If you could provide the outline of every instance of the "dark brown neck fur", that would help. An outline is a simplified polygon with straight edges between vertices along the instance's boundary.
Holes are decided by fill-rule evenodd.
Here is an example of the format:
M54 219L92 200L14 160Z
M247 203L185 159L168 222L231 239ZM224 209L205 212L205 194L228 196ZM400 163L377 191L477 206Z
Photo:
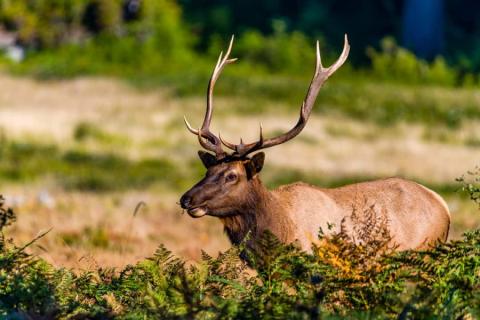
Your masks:
M232 243L236 245L240 244L247 234L250 232L254 240L261 235L264 231L269 230L281 240L286 242L290 240L291 230L291 223L289 223L289 218L285 216L284 209L279 204L272 193L265 188L260 180L258 176L253 178L248 191L245 194L246 199L243 199L241 206L233 212L231 216L220 218L224 225L224 229Z

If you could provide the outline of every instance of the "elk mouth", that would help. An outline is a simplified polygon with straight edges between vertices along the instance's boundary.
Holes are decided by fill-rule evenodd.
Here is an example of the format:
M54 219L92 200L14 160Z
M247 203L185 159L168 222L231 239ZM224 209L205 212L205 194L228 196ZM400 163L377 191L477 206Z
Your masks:
M192 217L195 218L199 218L207 214L207 209L205 205L202 205L193 207L187 209L187 213Z

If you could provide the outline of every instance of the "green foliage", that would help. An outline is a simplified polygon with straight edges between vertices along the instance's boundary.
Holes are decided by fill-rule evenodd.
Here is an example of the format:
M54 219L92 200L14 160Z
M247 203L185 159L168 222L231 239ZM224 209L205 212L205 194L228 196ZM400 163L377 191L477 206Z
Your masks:
M0 20L6 28L18 32L19 41L30 49L39 49L57 46L67 41L79 24L79 18L82 11L84 0L78 0L61 1L57 0L38 0L34 1L28 0L5 0L0 2Z
M45 262L27 254L25 250L28 245L21 247L13 245L11 239L5 239L4 228L14 222L16 217L12 210L4 207L4 200L1 196L0 207L0 300L0 316L4 317L7 315L20 317L25 312L40 315L52 315L53 311L56 307L53 294L54 290L51 275L55 272L53 268Z
M247 31L241 35L235 45L235 56L246 62L250 65L257 68L259 67L264 69L268 72L283 72L291 74L304 74L312 69L314 57L314 42L307 38L304 34L297 32L287 33L283 24L278 20L274 27L275 32L271 36L266 36L255 30ZM209 50L213 55L217 55L222 49L222 42L218 40L214 42Z
M339 82L324 88L319 99L324 107L320 106L317 110L321 112L327 112L331 109L357 119L373 121L382 125L389 125L400 122L412 122L423 123L427 125L440 125L452 128L458 128L467 119L480 119L480 111L472 90L449 89L445 88L424 86L414 87L406 85L384 83L380 84L371 82L361 81L356 82L352 81Z
M99 192L146 188L154 186L160 186L180 191L191 186L194 181L205 174L205 169L197 159L193 159L183 166L176 165L166 158L141 158L134 161L115 153L86 151L82 146L92 139L96 142L107 143L114 146L121 145L122 139L104 132L93 125L86 123L81 123L76 128L75 135L79 140L78 146L72 149L62 150L58 146L32 142L31 143L3 140L0 149L0 177L2 182L30 183L43 179L50 179L65 189ZM301 171L289 170L279 167L272 167L265 179L268 187L274 187L294 181L301 180L314 184L331 187L378 178L370 176L362 176L347 178L326 178L322 175L313 173L306 174ZM444 194L452 194L458 191L458 184L446 184L432 185L425 182L424 184Z
M470 171L465 175L464 175L456 180L461 183L462 183L463 187L463 190L467 192L471 200L478 204L480 208L480 167L477 167L474 171Z
M480 316L480 230L466 233L462 240L438 244L431 250L394 252L387 245L389 237L383 224L373 228L368 234L361 235L356 245L344 232L328 236L321 233L310 254L302 251L294 244L284 245L268 231L253 248L245 245L234 247L214 258L203 252L201 264L191 265L174 256L161 245L152 257L120 270L100 269L85 272L75 272L65 269L56 269L39 258L29 255L26 251L38 238L19 248L10 240L0 239L0 316L14 318L42 317L68 319L91 318L148 319L247 319L270 318L382 319L386 318L447 319L474 318ZM0 203L0 235L14 219L15 214ZM240 255L246 258L255 272L250 271L246 264L239 259Z
M114 146L121 145L123 139L105 132L90 123L80 123L75 130L75 136L79 141L78 146L72 149L62 150L58 146L32 142L31 143L3 140L0 149L0 177L3 182L26 183L31 183L42 179L49 178L62 187L71 190L93 191L98 192L123 190L159 186L181 191L191 186L193 182L204 174L204 168L197 159L193 159L183 166L175 165L170 160L163 158L141 158L134 161L120 155L109 152L94 152L83 149L84 144L92 140ZM290 170L280 167L272 167L264 178L268 186L273 188L290 182L299 180L328 187L333 187L378 178L373 176L363 176L331 179L319 174ZM458 184L444 184L434 185L424 182L424 184L444 194L452 194L458 191Z
M81 122L74 128L73 138L78 142L83 142L94 141L106 144L107 145L114 145L125 146L129 141L127 137L123 137L116 135L108 133L98 126L92 123L88 122Z
M16 219L16 217L13 211L9 208L5 208L4 205L5 200L2 195L1 197L0 195L0 232L4 227L8 226L13 223Z
M95 33L114 33L116 29L118 29L120 23L121 5L120 7L121 2L117 0L89 0L86 5L82 19L83 24L90 32Z
M480 119L480 110L474 90L468 89L454 89L431 86L422 86L414 87L407 85L384 83L354 77L347 79L340 72L337 77L332 79L322 89L313 112L324 114L340 114L344 116L364 121L371 121L381 125L389 126L401 122L411 122L434 126L443 126L457 129L466 119ZM229 95L237 98L242 97L247 97L246 101L240 101L237 105L236 111L240 113L259 113L282 109L297 111L308 87L309 79L277 75L273 76L253 75L246 81L239 75L226 73L219 85L216 95ZM195 87L191 83L187 82L180 85L180 94L192 94Z
M366 35L341 24L331 23L331 19L352 25L351 20L357 17L340 17L335 12L335 1L305 3L294 8L289 4L276 5L255 3L255 7L273 16L260 22L252 19L243 6L238 4L194 3L190 1L160 0L142 0L134 19L125 16L126 2L121 0L2 0L0 4L0 24L9 30L18 32L20 42L30 50L27 61L14 69L42 77L66 77L84 74L105 74L119 76L129 79L135 77L152 81L169 79L181 73L183 81L188 74L198 80L211 71L203 68L203 55L208 52L217 55L221 48L219 34L222 38L232 33L239 35L236 52L250 66L249 70L261 69L265 72L303 74L311 69L313 58L311 53L315 38L328 39L327 55L340 50L342 34L347 31L354 42L350 61L356 62L361 61L363 66L368 65L368 59L364 56L365 46L377 43L384 34ZM413 54L397 46L393 38L384 38L379 52L371 48L367 50L372 66L371 74L374 78L412 84L422 83L449 86L460 84L469 87L477 85L476 76L471 70L479 57L468 58L460 54L454 59L462 69L461 73L449 66L444 58L439 57L430 63L417 59ZM391 3L384 8L373 5L362 5L362 9L391 17L385 20L373 19L368 23L388 25L395 16L391 10L396 6ZM388 34L395 34L391 26L386 29ZM355 3L342 5L358 7ZM199 44L196 52L192 44ZM362 17L362 27L366 27L365 21ZM186 12L182 17L182 7Z
M97 140L104 139L105 135L105 133L98 127L93 124L85 122L83 122L78 124L75 128L73 135L75 140L80 141L84 141L90 138L96 139Z
M372 48L368 48L367 52L371 60L372 66L372 75L383 80L387 80L405 83L418 84L422 83L448 86L452 86L456 83L458 76L456 71L448 66L442 57L437 57L430 65L425 61L419 59L412 53L405 49L398 46L393 38L387 37L382 40L381 45L381 52L378 52Z
M156 54L161 56L169 60L164 62L164 65L169 64L175 61L183 62L190 57L191 53L190 45L191 41L190 37L182 20L180 8L175 1L169 0L144 0L142 4L141 20L135 28L140 35L149 34L146 45L151 51L152 57Z
M78 149L63 151L52 145L44 145L10 142L4 142L0 148L0 155L2 159L0 166L0 175L4 181L31 181L41 177L51 177L64 188L98 192L105 191L147 187L156 183L165 185L171 188L185 187L189 180L185 178L184 173L174 170L174 165L167 159L145 159L138 161L133 161L111 153L91 153Z
M105 74L125 77L127 78L137 74L145 74L152 77L167 70L175 70L178 66L191 61L192 53L190 36L187 32L182 20L179 8L173 0L142 0L138 18L132 21L122 21L122 0L70 0L66 1L48 0L38 1L20 0L0 2L0 22L19 32L21 41L31 49L24 63L12 66L13 71L21 73L27 72L41 78L68 77L84 74Z

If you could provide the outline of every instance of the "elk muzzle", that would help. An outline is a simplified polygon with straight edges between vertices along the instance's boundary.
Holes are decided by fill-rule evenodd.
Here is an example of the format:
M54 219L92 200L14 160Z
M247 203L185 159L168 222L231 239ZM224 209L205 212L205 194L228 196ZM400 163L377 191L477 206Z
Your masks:
M194 205L192 204L192 200L193 198L189 195L189 191L181 197L180 202L181 207L186 210L189 215L194 218L198 218L204 216L207 212L206 208L203 204L201 205Z

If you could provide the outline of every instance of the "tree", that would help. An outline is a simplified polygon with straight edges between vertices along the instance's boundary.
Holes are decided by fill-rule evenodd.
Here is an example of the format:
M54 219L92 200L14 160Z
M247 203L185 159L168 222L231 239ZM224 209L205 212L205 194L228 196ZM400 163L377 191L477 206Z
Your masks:
M116 30L120 23L121 19L120 20L121 9L119 1L115 0L90 0L87 5L82 19L82 22L89 32L96 34L103 33L112 33Z

